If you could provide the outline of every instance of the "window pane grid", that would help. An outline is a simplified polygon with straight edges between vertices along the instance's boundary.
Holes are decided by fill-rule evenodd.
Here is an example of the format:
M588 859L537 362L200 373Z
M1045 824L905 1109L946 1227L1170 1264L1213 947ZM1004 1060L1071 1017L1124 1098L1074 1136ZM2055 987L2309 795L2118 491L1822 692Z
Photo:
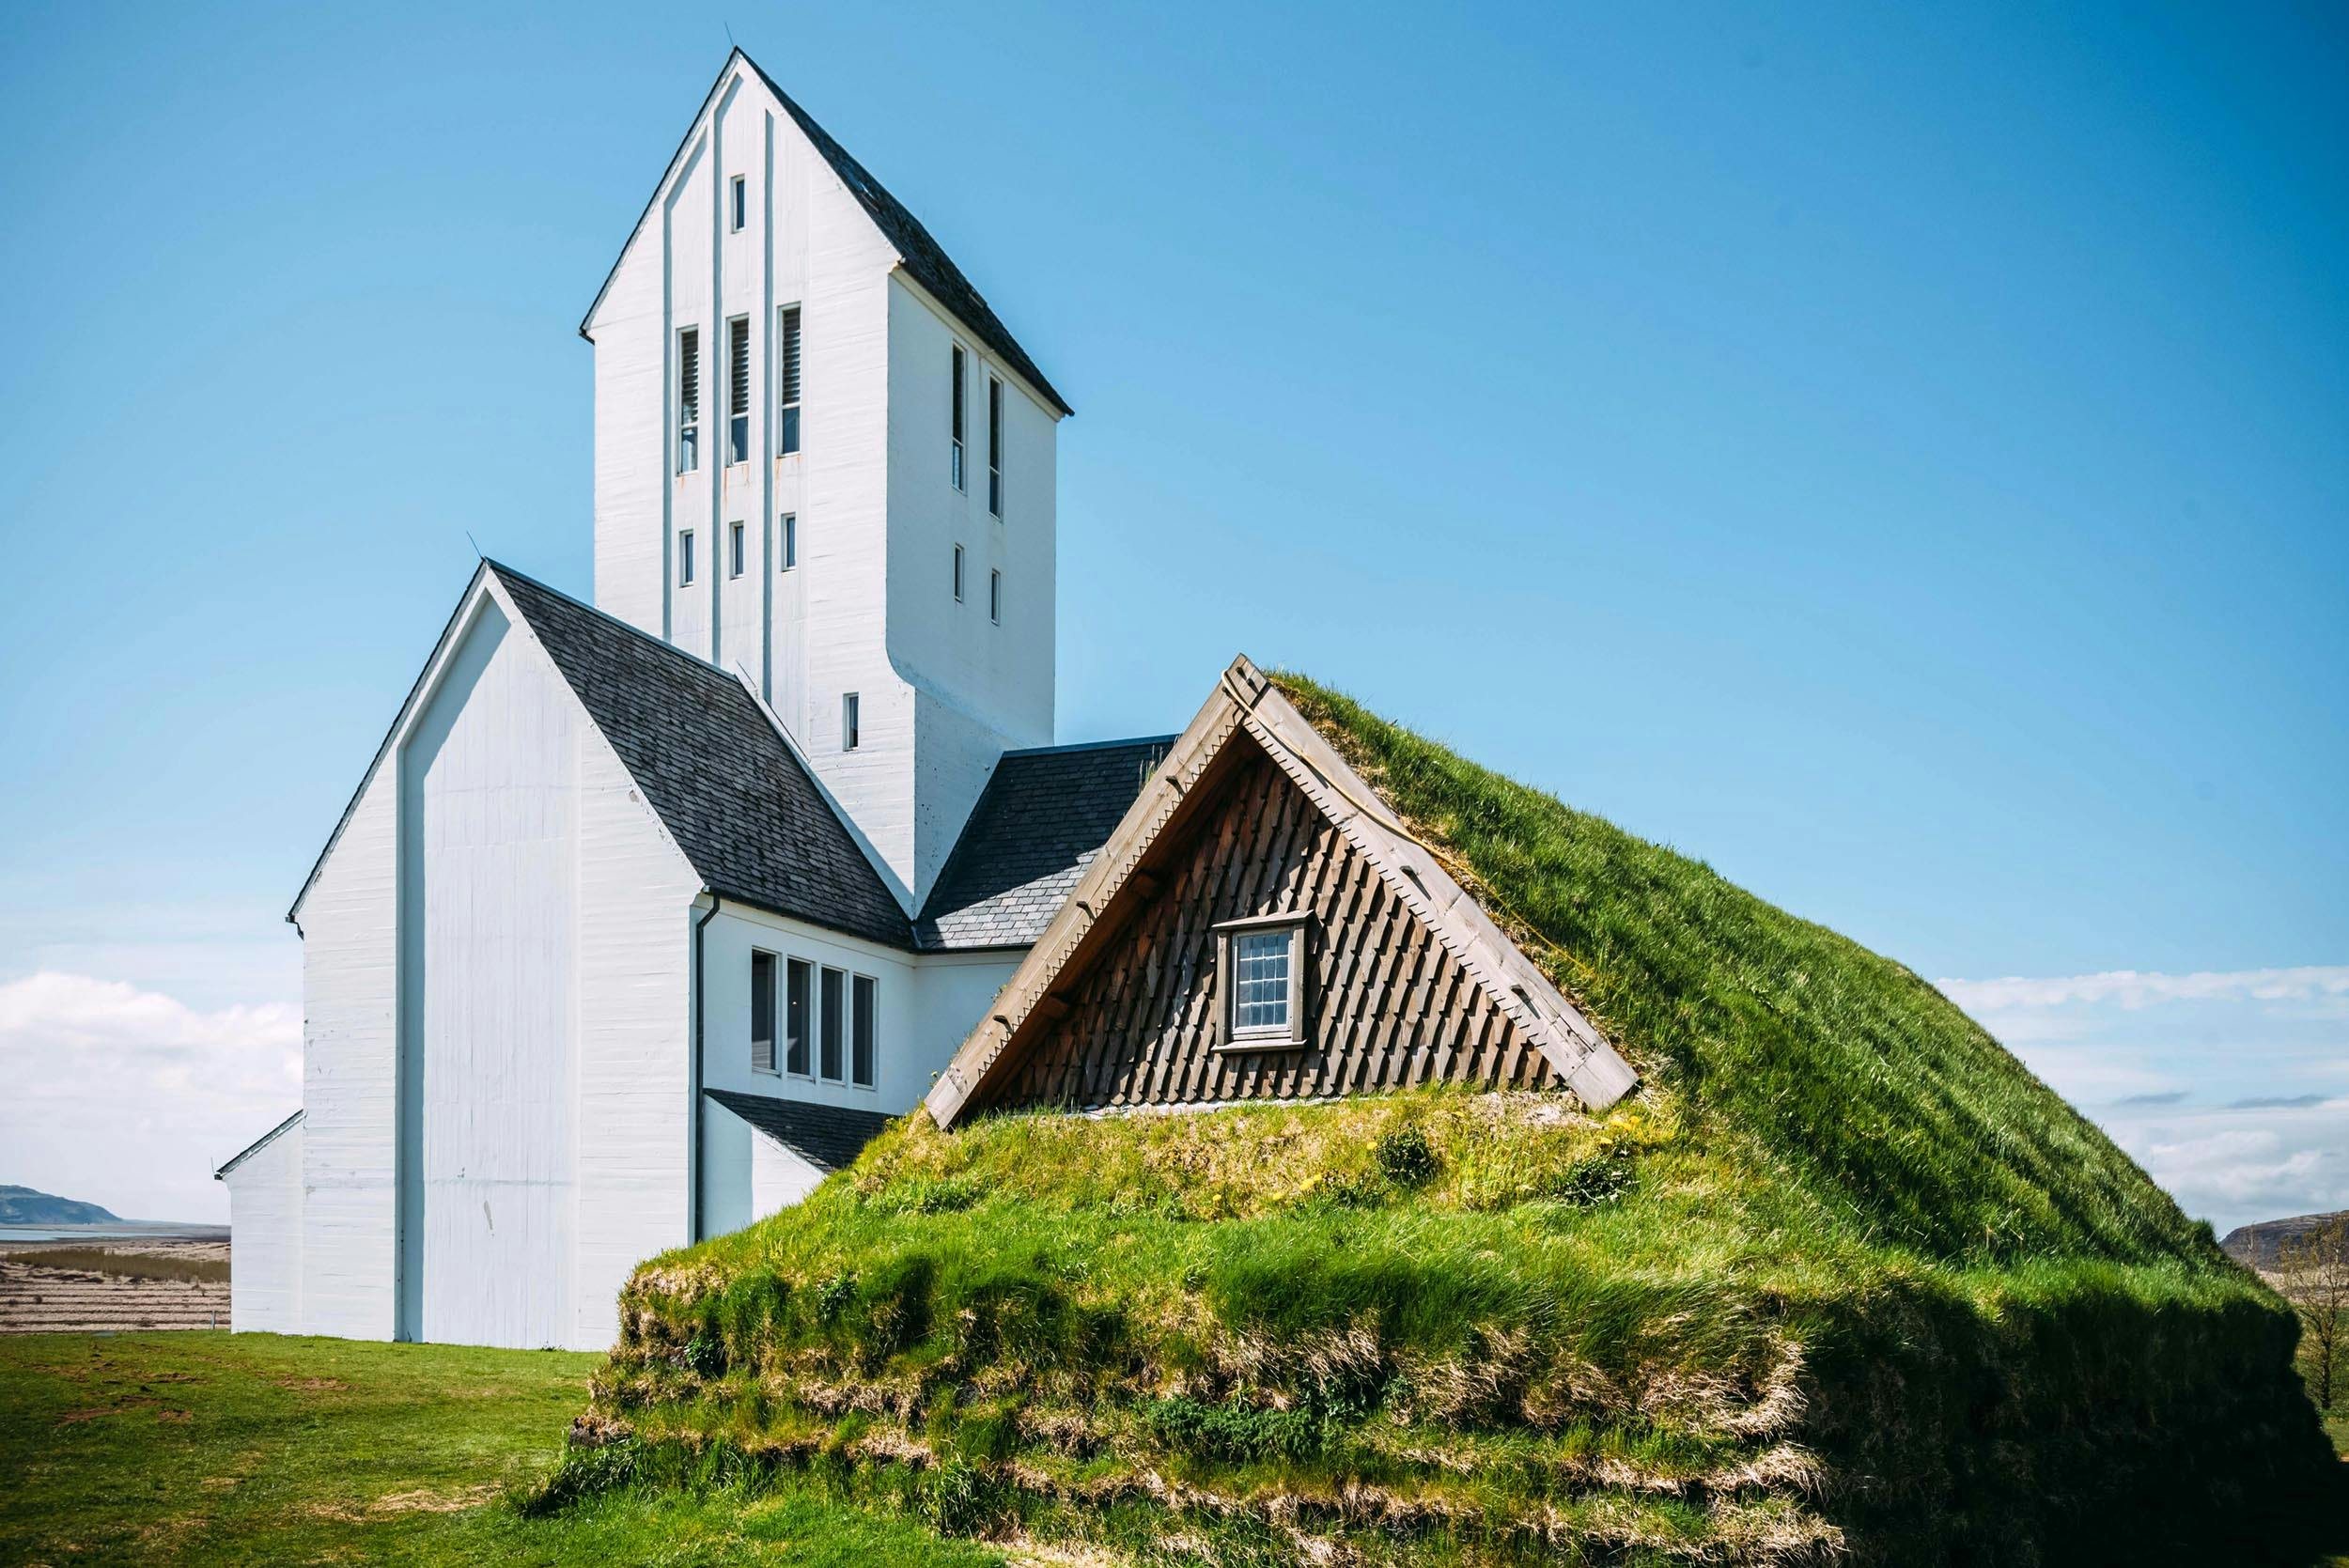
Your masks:
M1233 1025L1237 1032L1280 1031L1289 1027L1292 931L1285 930L1242 933L1233 939L1234 979Z

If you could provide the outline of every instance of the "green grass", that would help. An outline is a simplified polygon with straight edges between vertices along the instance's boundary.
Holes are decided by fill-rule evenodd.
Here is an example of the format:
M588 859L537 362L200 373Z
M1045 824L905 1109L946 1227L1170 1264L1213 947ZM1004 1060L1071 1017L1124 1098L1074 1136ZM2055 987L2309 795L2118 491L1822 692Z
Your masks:
M538 1482L560 1455L565 1426L581 1404L594 1356L202 1333L0 1336L0 1563L282 1564L289 1562L724 1565L924 1562L968 1568L1003 1561L999 1552L941 1539L910 1520L855 1507L809 1483L745 1496L723 1489L617 1489L551 1519L527 1517L507 1497Z
M796 1209L641 1268L623 1298L623 1342L598 1374L590 1420L608 1445L571 1454L548 1507L676 1475L788 1487L820 1476L956 1530L1074 1535L1171 1562L1402 1561L2068 1563L2312 1560L2339 1475L2292 1368L2291 1315L2101 1134L1913 972L1737 890L1700 864L1471 765L1302 679L1282 677L1290 695L1641 1069L1641 1092L1595 1118L1548 1096L1436 1091L1190 1116L991 1116L942 1136L916 1113Z

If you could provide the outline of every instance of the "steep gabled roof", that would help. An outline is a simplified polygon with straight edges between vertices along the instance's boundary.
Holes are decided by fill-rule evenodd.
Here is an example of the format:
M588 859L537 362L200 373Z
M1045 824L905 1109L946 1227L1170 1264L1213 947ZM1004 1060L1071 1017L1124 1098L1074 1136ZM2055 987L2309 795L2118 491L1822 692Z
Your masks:
M910 923L894 896L801 761L738 679L650 634L494 562L487 564L710 892L829 928L902 948L913 947Z
M907 273L941 306L957 318L1064 416L1074 412L958 267L914 215L883 186L743 51L738 47L729 56L703 107L705 113L738 60L761 80L899 256ZM690 128L644 211L649 213L693 138ZM580 326L583 337L619 265L617 257Z
M1007 752L1001 757L914 925L917 942L933 949L1026 947L1040 935L1176 737L1159 737Z
M936 1125L948 1128L1013 1070L1056 1017L1087 968L1110 951L1126 921L1159 890L1160 873L1149 864L1160 839L1174 843L1237 772L1233 760L1259 746L1343 835L1477 986L1543 1055L1576 1097L1595 1110L1613 1104L1638 1081L1631 1067L1534 964L1511 942L1471 896L1272 683L1243 657L1236 660L1117 826L925 1100Z
M852 1164L866 1144L885 1129L892 1118L880 1112L708 1088L704 1095L810 1163L829 1172Z

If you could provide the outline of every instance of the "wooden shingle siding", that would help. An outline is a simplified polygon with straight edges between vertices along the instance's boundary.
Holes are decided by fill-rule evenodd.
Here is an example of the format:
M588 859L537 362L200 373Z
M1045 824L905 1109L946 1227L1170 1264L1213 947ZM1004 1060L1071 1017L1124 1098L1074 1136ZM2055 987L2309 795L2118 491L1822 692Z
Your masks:
M998 1107L1042 1105L1082 1109L1335 1095L1442 1081L1533 1088L1552 1082L1552 1068L1332 823L1270 759L1252 747L1225 792L1178 845L1157 846L1150 873L1160 885L1055 1007L1066 1007L988 1100ZM1219 924L1293 911L1306 912L1303 1049L1220 1052Z

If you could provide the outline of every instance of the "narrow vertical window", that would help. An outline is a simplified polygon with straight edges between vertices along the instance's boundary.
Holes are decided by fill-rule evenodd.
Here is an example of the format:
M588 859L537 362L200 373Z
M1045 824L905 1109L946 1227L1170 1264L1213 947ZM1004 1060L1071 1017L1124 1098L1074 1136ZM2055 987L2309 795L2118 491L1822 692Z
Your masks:
M952 576L953 598L957 603L964 599L964 548L957 544L953 547Z
M863 1087L874 1087L876 1080L877 1032L876 1028L877 982L871 976L856 975L852 984L851 1049L850 1069L852 1082Z
M727 322L728 387L727 396L728 427L727 458L728 464L745 463L749 460L750 404L750 326L748 317L737 317Z
M777 355L779 454L786 456L801 451L801 313L799 305L784 306L779 313Z
M857 750L860 742L860 701L858 692L844 693L842 701L841 741L844 752Z
M796 514L786 512L781 518L780 563L779 571L788 571L796 567Z
M681 585L690 586L693 583L695 576L695 561L694 536L692 530L681 531L678 536L679 581Z
M821 1002L818 1025L819 1051L819 1078L838 1082L842 1077L845 971L826 966L821 972Z
M730 525L730 576L740 577L745 569L745 524L738 520Z
M988 457L989 470L988 491L990 513L1000 518L1003 511L1003 384L991 375L988 380Z
M964 444L966 426L966 357L964 349L957 343L951 349L951 477L954 488L959 491L965 489L964 461Z
M776 1016L775 973L775 956L770 953L753 951L751 967L751 1064L754 1071L772 1073L776 1070L775 1028Z
M790 1073L806 1077L811 1071L810 1026L812 965L806 960L792 958L787 962L786 1002L786 1069Z
M747 199L746 176L737 175L732 178L730 184L730 227L733 232L739 232L744 229L747 222Z
M1002 604L1001 570L990 570L989 594L989 614L991 622L1000 624Z
M698 467L699 394L700 375L698 328L683 328L677 334L677 473L693 473Z

